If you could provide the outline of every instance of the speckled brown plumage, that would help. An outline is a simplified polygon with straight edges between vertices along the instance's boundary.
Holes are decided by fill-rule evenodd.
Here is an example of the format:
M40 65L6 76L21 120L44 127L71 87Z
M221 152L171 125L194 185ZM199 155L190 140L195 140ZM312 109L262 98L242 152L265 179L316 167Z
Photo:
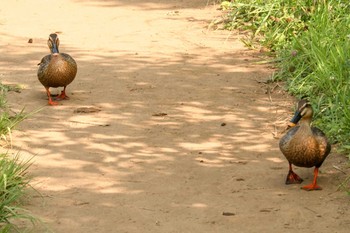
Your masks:
M51 53L42 58L41 62L39 64L39 68L37 74L39 80L46 89L49 100L49 105L56 105L56 102L52 101L51 96L49 89L51 87L57 88L58 87L62 87L64 88L60 95L55 99L69 99L65 92L66 88L74 79L76 75L77 71L77 65L74 59L69 55L65 53L59 53L58 48L59 44L59 40L56 34L50 34L49 38L48 43Z
M290 170L286 180L286 184L297 183L301 183L302 179L292 171L292 165L300 167L315 167L314 181L311 185L305 186L302 189L309 190L322 189L316 184L318 169L322 164L330 152L331 148L326 136L321 130L315 127L310 127L311 119L312 121L313 111L311 105L303 99L298 103L298 107L292 120L291 123L296 124L300 119L300 125L292 128L281 138L279 145L280 149L288 161L290 166Z

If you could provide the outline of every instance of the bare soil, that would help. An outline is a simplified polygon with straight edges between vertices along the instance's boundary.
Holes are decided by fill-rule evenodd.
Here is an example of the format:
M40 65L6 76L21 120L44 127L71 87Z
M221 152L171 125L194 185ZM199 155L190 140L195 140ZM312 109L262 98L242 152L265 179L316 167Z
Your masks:
M21 123L12 136L12 153L19 152L24 159L34 156L30 174L33 178L32 185L41 194L30 192L24 206L44 221L33 232L83 233L96 232L324 232L350 232L349 197L337 188L349 173L346 158L333 151L322 167L318 182L324 190L307 192L300 189L301 185L284 185L288 164L278 148L280 133L293 113L294 100L284 93L281 85L266 83L273 70L258 63L262 58L255 52L247 50L239 40L240 34L208 28L209 23L221 14L214 2L205 0L124 0L84 1L78 0L44 1L19 0L2 2L0 12L0 76L3 83L22 85L21 93L10 92L7 97L12 110L18 112L24 107L26 112L41 110ZM59 106L48 106L45 90L37 79L37 65L43 56L49 53L46 42L51 32L59 32L61 52L69 53L78 63L78 76L67 89L70 100L61 101ZM313 169L296 168L296 172L308 183L313 179Z

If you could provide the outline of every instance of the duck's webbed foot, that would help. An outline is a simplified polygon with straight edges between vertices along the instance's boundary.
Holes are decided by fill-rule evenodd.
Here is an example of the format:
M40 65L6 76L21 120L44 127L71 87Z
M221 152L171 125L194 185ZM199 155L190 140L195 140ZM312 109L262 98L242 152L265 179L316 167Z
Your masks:
M52 100L50 90L49 92L49 87L45 87L47 93L48 99L48 104L52 106L57 105L58 105L58 103Z
M289 172L287 176L285 184L286 182L287 186L289 184L299 184L303 182L303 179L301 178L295 173L291 170L289 170Z
M66 95L65 91L66 87L65 86L63 91L61 91L61 94L54 99L58 100L66 100L71 99Z
M314 173L314 178L312 184L301 187L301 189L308 191L318 190L322 190L323 189L319 186L317 184L318 170L320 170L316 167L315 166Z
M307 185L300 188L307 191L319 190L322 190L322 188L316 184L309 184L311 185Z

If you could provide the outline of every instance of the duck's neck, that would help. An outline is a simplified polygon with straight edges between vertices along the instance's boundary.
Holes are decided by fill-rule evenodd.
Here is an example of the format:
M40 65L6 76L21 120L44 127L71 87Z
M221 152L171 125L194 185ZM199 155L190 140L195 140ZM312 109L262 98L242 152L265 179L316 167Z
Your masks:
M301 118L299 132L302 134L306 135L307 134L312 134L311 128L310 126L311 122L311 118L303 118L302 120Z

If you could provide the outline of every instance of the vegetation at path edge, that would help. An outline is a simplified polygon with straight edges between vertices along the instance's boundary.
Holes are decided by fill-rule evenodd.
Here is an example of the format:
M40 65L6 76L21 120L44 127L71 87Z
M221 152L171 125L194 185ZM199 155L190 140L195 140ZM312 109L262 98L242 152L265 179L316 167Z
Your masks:
M350 152L350 43L350 5L348 0L289 0L285 1L273 0L237 0L233 1L222 1L221 6L223 10L227 12L224 28L229 30L236 29L250 31L249 36L242 41L250 47L261 46L267 48L274 59L277 70L273 77L273 81L285 81L287 90L297 98L308 97L315 110L314 124L323 129L333 144L338 144L338 150L347 154L349 158Z
M13 220L24 219L28 220L33 223L37 220L25 210L19 207L21 199L25 193L26 188L29 186L30 179L26 175L27 170L30 166L30 161L21 161L18 155L11 157L2 153L0 155L0 233L4 233L16 231L19 232L18 227L13 222ZM22 112L13 116L10 115L6 103L6 92L10 90L11 87L0 84L0 131L1 139L8 142L8 135L11 135L11 130L20 122L28 116Z

